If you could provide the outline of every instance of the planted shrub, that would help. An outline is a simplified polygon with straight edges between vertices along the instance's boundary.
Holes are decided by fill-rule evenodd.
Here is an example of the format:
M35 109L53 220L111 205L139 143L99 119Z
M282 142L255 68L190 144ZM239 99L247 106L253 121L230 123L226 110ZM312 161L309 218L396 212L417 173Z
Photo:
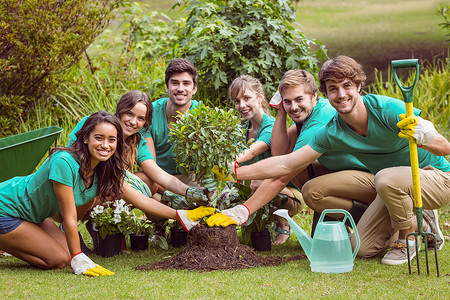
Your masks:
M42 0L2 0L0 4L0 13L2 17L0 23L1 32L0 39L0 136L16 133L17 124L21 117L25 116L24 111L33 107L34 103L49 90L54 90L60 82L64 79L63 72L78 60L97 35L102 32L112 17L111 11L123 0L68 0L64 1Z
M217 108L211 108L200 102L197 107L181 115L178 122L170 124L174 127L170 133L170 140L174 146L174 150L176 154L176 160L181 172L188 177L192 171L196 179L200 181L207 177L215 177L213 170L215 166L222 170L228 170L228 166L235 161L237 156L245 147L244 133L239 118L232 109L228 110Z
M259 79L265 86L268 92L274 93L279 81L285 71L294 68L299 68L307 70L314 74L318 72L318 63L325 58L325 51L323 46L316 40L306 37L304 33L299 30L295 18L295 12L289 0L181 0L174 7L179 6L190 11L187 20L186 29L180 34L181 41L179 55L190 59L196 66L199 71L199 98L214 100L219 97L222 101L222 105L226 105L227 89L231 80L243 74L249 74ZM219 105L216 100L215 106Z

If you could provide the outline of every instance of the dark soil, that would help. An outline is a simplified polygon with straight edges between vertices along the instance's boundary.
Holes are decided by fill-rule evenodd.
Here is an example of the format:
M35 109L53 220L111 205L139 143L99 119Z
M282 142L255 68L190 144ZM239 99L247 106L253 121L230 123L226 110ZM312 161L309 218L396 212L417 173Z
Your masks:
M189 233L188 244L182 252L173 258L164 261L138 266L136 270L168 269L209 271L216 270L230 270L255 267L258 266L275 266L284 262L302 259L307 257L301 254L288 258L284 258L277 256L266 257L258 256L251 247L239 243L235 225L224 228L218 227L208 227L204 225L200 225L191 229Z

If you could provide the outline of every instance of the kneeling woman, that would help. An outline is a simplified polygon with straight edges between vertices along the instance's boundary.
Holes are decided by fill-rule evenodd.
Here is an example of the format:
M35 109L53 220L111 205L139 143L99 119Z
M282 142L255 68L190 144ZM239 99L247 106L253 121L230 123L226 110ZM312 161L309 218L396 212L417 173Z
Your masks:
M83 274L94 276L114 274L96 264L81 252L77 224L77 207L88 207L95 197L106 200L123 198L137 207L163 217L178 219L189 229L196 224L195 220L203 217L207 210L193 211L176 211L140 194L124 182L123 139L122 128L117 118L106 112L98 112L89 117L77 135L76 141L69 147L56 148L51 151L50 156L34 174L23 177L15 177L0 184L0 248L20 259L42 269L63 268L69 264L76 275ZM64 224L65 235L50 218L60 213Z

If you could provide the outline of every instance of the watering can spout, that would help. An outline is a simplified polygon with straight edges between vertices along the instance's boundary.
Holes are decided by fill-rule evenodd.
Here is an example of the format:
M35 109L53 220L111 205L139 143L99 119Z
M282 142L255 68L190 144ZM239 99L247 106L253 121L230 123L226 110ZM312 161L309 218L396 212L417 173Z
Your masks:
M289 210L283 209L279 209L272 213L279 216L280 216L286 219L288 222L293 231L297 238L300 244L308 258L310 257L311 248L312 244L312 238L289 216L288 211Z

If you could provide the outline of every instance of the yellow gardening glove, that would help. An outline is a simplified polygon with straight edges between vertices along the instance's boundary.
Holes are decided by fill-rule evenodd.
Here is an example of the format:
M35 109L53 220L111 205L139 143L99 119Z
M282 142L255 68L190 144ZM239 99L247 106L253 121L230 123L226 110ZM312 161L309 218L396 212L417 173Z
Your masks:
M211 207L201 206L192 210L187 210L186 213L188 218L193 221L197 221L202 219L204 217L211 215L215 213L215 208Z
M422 119L421 117L413 116L408 117L404 114L400 114L399 117L401 121L397 122L397 127L400 128L399 137L401 137L415 142L420 145L425 145L429 144L436 134L436 130L432 122Z
M215 209L212 207L208 207L202 206L192 210L177 210L176 212L180 221L181 224L186 231L189 231L190 229L198 224L202 218L210 215L215 213Z
M75 274L78 275L82 274L95 277L100 276L107 276L114 275L114 273L96 264L88 257L82 252L80 252L72 257L70 263L72 269Z
M207 219L206 224L211 227L215 226L219 226L226 227L233 224L240 225L245 224L250 215L249 209L245 205L241 204L232 208L225 210L220 213L215 214Z
M231 181L231 177L230 176L228 171L224 169L220 169L216 164L211 170L216 176L218 180L223 181Z
M218 213L213 215L206 220L207 225L211 227L218 226L216 227L223 226L221 227L226 227L233 224L237 225L237 222L232 218L222 213Z

